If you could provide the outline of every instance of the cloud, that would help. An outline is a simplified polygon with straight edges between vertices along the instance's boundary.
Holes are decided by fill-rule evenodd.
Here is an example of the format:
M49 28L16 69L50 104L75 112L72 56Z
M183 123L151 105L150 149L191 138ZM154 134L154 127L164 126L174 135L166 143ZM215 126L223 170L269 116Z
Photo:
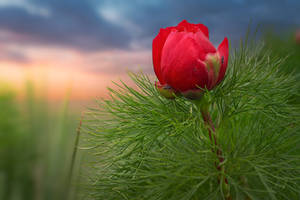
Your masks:
M21 49L15 46L8 46L1 44L1 40L3 36L4 33L2 32L0 32L0 62L13 62L19 64L27 64L32 61L31 60L29 56Z
M103 0L99 1L87 0L2 0L0 3L0 31L8 32L12 35L0 40L3 43L11 43L46 46L51 46L74 49L81 51L104 51L116 49L128 50L129 49L151 49L151 39L159 32L159 28L177 24L182 18L194 23L203 23L209 27L211 34L212 41L217 44L222 40L225 35L234 40L242 37L250 21L255 25L259 23L263 25L268 24L274 25L278 29L282 27L300 26L300 15L299 10L300 2L295 0L275 0L271 2L267 0L231 0L227 1L215 0L206 1L190 0L167 0L163 1L157 0L146 1L140 0L133 0L129 1L119 0Z
M8 6L0 7L0 29L9 32L22 34L26 41L17 41L23 43L39 45L60 46L68 48L75 48L79 50L92 51L101 49L124 48L128 45L128 41L131 39L129 35L123 31L123 28L118 27L100 18L96 12L94 6L86 1L71 1L67 0L63 1L48 1L32 1L30 2L38 7L42 7L48 10L52 14L48 17L42 17L31 13L24 7L14 5ZM7 43L16 41L13 40L6 40Z
M108 22L112 24L122 28L124 31L128 32L132 35L139 35L142 31L140 27L136 24L126 18L126 16L122 15L122 13L117 9L112 6L100 6L98 10L98 12L100 16L101 17Z
M100 72L106 74L115 75L119 75L124 74L128 72L137 72L141 71L148 74L153 72L151 51L149 50L138 51L118 50L108 51L103 52L103 51L95 53L82 55L83 62L86 66L85 70L92 72Z
M25 55L20 52L12 50L0 50L0 62L3 61L10 61L10 62L12 61L16 63L23 64L29 63L30 61L30 59Z
M49 17L50 15L50 14L49 10L45 9L46 8L40 7L35 5L30 2L23 0L1 0L0 3L0 7L4 8L11 7L17 7L25 9L28 13L35 15L38 15L44 17Z

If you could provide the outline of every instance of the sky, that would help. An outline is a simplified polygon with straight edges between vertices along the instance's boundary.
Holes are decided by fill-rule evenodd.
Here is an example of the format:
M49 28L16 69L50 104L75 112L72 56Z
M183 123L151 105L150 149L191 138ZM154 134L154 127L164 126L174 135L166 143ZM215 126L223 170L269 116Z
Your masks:
M128 71L137 72L142 71L147 74L153 75L151 47L153 38L157 35L160 28L175 25L184 19L192 23L203 23L209 28L211 41L217 46L226 35L234 43L243 37L250 23L252 27L260 26L265 28L269 27L278 32L300 28L300 0L294 0L183 0L35 0L0 0L0 79L11 83L20 88L24 85L24 81L28 78L47 88L47 94L53 99L61 98L71 88L73 99L85 99L106 96L106 87L113 85L111 81L116 81L120 79L130 82L127 75Z

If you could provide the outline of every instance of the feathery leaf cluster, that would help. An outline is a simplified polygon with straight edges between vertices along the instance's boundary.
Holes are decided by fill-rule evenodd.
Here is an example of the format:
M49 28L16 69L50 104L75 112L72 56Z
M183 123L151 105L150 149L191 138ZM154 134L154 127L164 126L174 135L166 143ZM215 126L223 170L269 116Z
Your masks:
M179 97L174 100L168 100L160 96L152 82L147 76L140 74L130 74L138 89L130 87L124 83L119 84L116 90L110 89L111 99L98 101L99 107L90 110L88 118L84 120L85 145L89 144L89 152L93 155L91 165L85 174L89 176L89 185L86 186L88 197L92 199L165 200L173 200L224 199L222 182L218 181L221 175L227 178L233 199L298 199L300 194L300 138L299 107L291 102L291 98L297 93L297 83L292 74L288 74L279 69L285 62L280 58L276 59L261 46L253 45L249 47L244 43L239 50L232 53L225 80L216 88L206 94L209 98L211 105L209 109L216 127L218 146L222 151L225 161L221 164L225 167L223 171L216 170L217 155L212 151L213 145L210 141L207 128L196 105L183 97Z

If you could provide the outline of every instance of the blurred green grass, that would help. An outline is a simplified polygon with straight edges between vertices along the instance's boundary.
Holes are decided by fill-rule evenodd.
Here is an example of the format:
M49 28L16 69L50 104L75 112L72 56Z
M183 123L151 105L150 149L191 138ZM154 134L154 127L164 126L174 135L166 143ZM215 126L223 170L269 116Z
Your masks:
M263 40L265 42L266 46L266 51L271 51L273 56L285 59L285 61L280 70L284 71L287 73L292 73L295 75L297 82L298 92L291 100L291 103L300 104L300 96L298 95L297 94L300 94L300 43L296 41L296 31L292 31L281 34L283 35L278 35L271 31L267 31L264 35Z
M42 96L38 96L32 82L26 82L26 94L25 99L20 101L16 97L16 93L7 85L1 83L0 94L0 199L7 200L14 199L18 200L49 199L63 200L68 198L69 192L69 184L68 179L72 152L74 148L74 142L76 134L76 129L78 125L79 112L70 110L68 96L67 94L65 100L54 104L49 102L49 100Z
M282 35L277 35L272 32L266 32L264 36L264 40L266 44L266 47L271 50L274 55L274 56L278 56L283 58L287 57L283 70L285 70L288 72L295 72L300 73L300 43L296 41L295 31L291 31L293 32L289 32Z

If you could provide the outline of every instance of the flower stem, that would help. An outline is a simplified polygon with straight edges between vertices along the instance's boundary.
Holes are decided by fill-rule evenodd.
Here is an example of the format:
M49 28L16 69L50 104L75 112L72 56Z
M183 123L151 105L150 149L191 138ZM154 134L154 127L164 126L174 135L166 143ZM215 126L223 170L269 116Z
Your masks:
M214 147L212 148L212 152L215 153L216 153L219 163L216 163L215 161L215 165L218 171L224 174L225 172L224 166L221 164L224 162L224 158L222 154L222 151L219 146L217 140L217 138L214 124L208 110L209 104L204 100L202 100L198 105L199 108L204 121L208 128L209 136L210 140ZM227 200L231 200L232 198L230 194L230 188L228 183L228 179L222 175L220 176L222 177L218 177L218 182L221 183L222 183L223 192L225 195L225 199Z

